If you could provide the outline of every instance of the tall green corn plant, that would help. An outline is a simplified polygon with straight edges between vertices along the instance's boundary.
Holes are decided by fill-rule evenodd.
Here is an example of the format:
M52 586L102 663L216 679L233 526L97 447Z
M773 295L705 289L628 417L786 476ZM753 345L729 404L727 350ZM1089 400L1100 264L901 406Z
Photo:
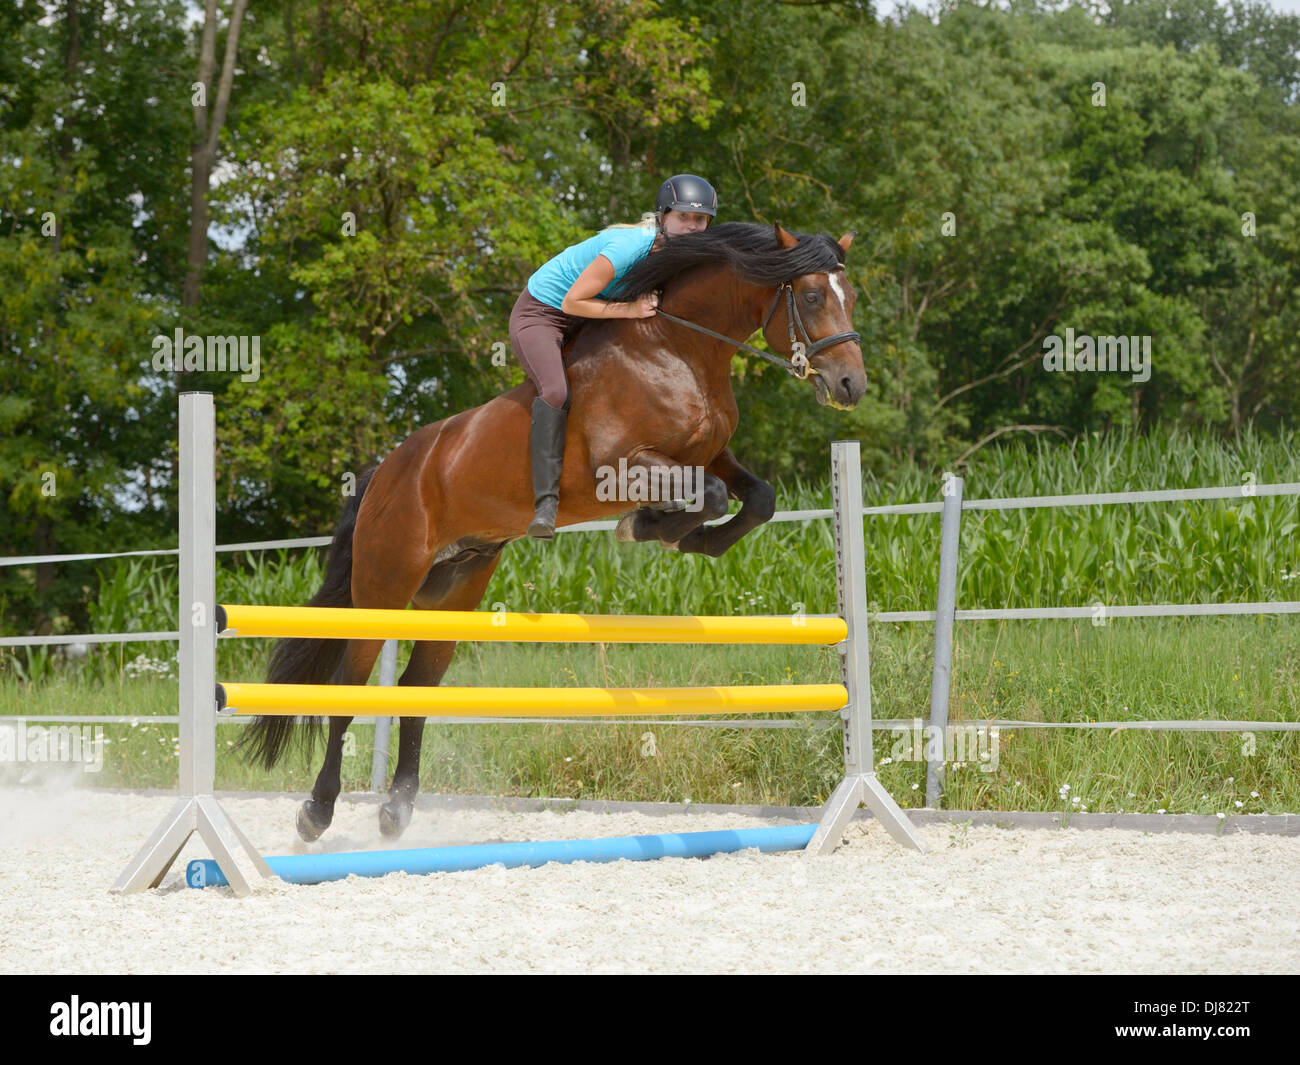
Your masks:
M217 602L260 605L304 605L314 596L322 581L324 551L317 549L297 550L278 549L268 552L220 553L216 578ZM261 679L272 644L269 640L226 639L219 642L219 667L223 676L229 679Z
M127 558L116 558L109 567L99 569L97 592L87 607L93 631L99 633L173 630L176 626L176 607L178 592L176 563L170 560ZM96 645L85 661L85 668L97 682L123 684L127 665L141 656L157 669L174 659L176 646L144 641Z

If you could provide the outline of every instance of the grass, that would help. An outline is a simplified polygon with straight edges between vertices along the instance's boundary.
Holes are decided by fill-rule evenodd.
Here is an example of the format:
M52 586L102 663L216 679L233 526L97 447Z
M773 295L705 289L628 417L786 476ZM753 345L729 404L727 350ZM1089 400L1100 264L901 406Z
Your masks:
M1286 616L1112 620L1102 628L1083 622L958 623L951 712L952 720L1113 721L1148 719L1230 718L1297 721L1297 621ZM963 522L959 606L1029 606L1290 599L1300 568L1296 499L1240 497L1224 501L967 514ZM628 799L813 805L822 802L842 771L836 716L821 714L795 730L707 729L656 725L441 725L427 727L421 787L433 791ZM1174 733L1005 729L998 736L996 771L969 762L948 768L945 806L965 809L1233 813L1300 810L1295 733ZM606 534L567 534L554 546L517 543L508 550L483 603L516 610L730 614L834 611L833 546L828 521L768 526L717 561L616 542ZM1085 438L1072 449L1032 443L981 452L965 475L967 497L1164 488L1295 480L1300 437L1265 438L1246 433L1230 446L1184 436ZM835 654L820 648L461 645L446 683L623 686L813 682L838 679ZM65 662L51 651L0 654L0 714L175 714L173 647L145 642L94 648L81 661ZM925 516L868 519L867 587L874 610L918 609L933 605L939 521ZM176 593L174 562L135 559L104 564L88 611L98 631L173 629ZM928 717L932 640L929 625L872 625L874 711L877 718ZM219 555L218 598L230 602L304 603L319 583L319 552ZM175 782L174 726L104 726L109 743L99 784L166 787ZM270 774L245 766L229 749L241 724L219 729L219 787L306 791L316 768L300 760ZM923 802L924 765L908 759L910 735L875 734L877 771L905 807ZM938 499L939 479L914 469L863 486L867 504ZM261 679L270 642L235 640L221 642L220 671L226 679ZM344 764L344 788L369 786L371 728L358 722ZM827 486L795 485L778 497L787 509L829 506Z

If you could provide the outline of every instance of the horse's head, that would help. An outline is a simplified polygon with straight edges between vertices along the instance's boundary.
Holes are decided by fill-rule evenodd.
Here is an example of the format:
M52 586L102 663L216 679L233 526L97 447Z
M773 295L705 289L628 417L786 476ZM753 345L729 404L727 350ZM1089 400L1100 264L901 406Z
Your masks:
M812 377L818 402L841 410L854 408L866 390L866 378L859 334L853 331L852 314L857 295L841 264L825 272L805 273L777 286L763 324L763 335L772 349L789 357L801 376ZM795 248L800 240L778 225L773 228L777 242L785 249ZM823 240L833 253L835 243L846 253L855 234L847 233L836 243L828 237L803 239Z

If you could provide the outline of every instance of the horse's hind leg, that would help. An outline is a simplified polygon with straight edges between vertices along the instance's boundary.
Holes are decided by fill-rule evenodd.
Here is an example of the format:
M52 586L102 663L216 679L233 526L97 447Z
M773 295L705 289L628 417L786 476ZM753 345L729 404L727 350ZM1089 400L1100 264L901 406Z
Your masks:
M315 781L311 796L300 805L296 819L296 827L301 838L307 842L314 842L331 824L336 800L341 788L341 766L345 734L353 719L349 716L331 716L325 759ZM351 640L331 683L363 685L367 682L375 660L382 647L382 641L366 640Z
M419 784L419 761L425 718L401 717L398 763L389 792L389 800L381 806L379 816L380 831L385 837L396 838L402 834L410 821L415 797Z
M379 813L380 830L385 837L396 838L402 834L410 822L415 797L419 787L419 761L426 718L403 716L400 720L400 732L398 758L387 800L381 807ZM436 686L449 666L456 644L449 641L417 641L413 647L410 660L399 681L400 686Z
M478 606L499 560L502 544L486 545L462 562L448 561L434 566L425 583L412 601L418 609L470 610ZM398 837L409 824L419 784L419 766L425 717L402 717L401 722L398 760L387 801L380 809L380 830L388 838ZM401 686L437 686L450 665L456 646L456 641L416 641L410 660L399 681Z
M351 722L352 717L330 717L329 722L329 733L325 758L314 785L311 796L300 805L296 817L296 827L300 838L307 842L315 842L331 823L334 811L334 805L341 787L341 763L344 737Z

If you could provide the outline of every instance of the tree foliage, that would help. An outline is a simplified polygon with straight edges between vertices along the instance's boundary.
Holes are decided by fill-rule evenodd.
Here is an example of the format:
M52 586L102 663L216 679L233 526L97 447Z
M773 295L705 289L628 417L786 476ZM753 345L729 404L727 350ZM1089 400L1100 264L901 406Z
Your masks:
M1300 21L1252 0L1133 0L1121 3L949 2L880 22L862 2L782 3L771 0L407 0L267 0L249 5L209 195L213 222L199 305L183 305L190 206L191 88L197 76L201 31L178 0L23 0L0 11L0 553L151 547L172 541L175 377L153 367L154 338L185 333L260 338L260 374L185 375L220 396L222 539L318 532L332 524L343 485L417 426L483 401L522 378L506 340L509 311L530 271L571 242L650 208L659 182L674 171L703 173L720 189L720 218L781 223L799 231L858 232L848 263L871 385L855 412L829 413L784 375L737 357L738 455L765 476L820 476L829 439L859 437L877 474L907 462L941 470L987 440L1014 438L1018 426L1052 426L1064 437L1100 430L1231 435L1283 425L1300 400ZM88 593L84 570L0 570L0 602L12 629L72 624ZM1064 332L1152 337L1151 376L1044 372L1043 339Z

